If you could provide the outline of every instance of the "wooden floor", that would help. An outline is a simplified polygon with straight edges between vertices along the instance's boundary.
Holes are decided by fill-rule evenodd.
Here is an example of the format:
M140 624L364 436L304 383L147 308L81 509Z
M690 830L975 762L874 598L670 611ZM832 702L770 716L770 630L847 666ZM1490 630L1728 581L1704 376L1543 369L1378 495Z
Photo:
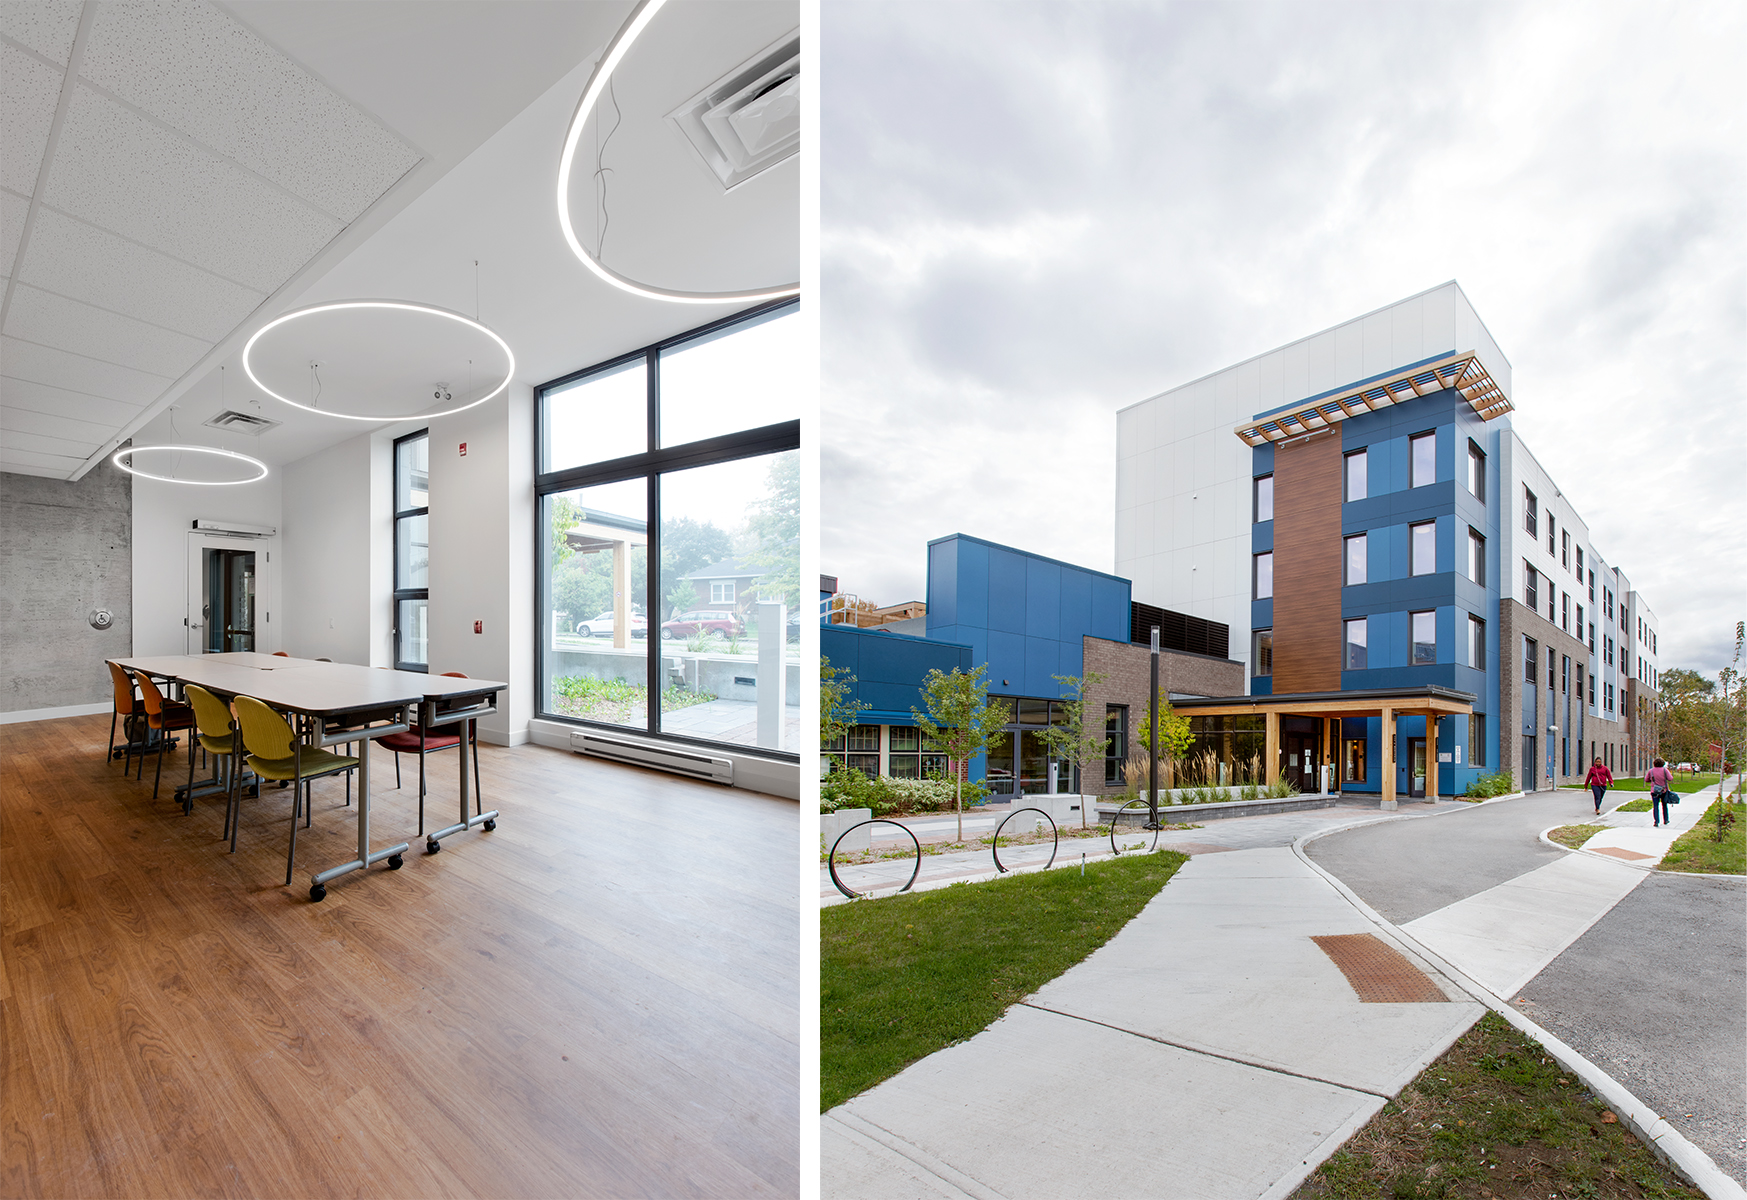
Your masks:
M392 755L378 749L372 761L376 842L414 841L402 871L379 867L335 881L321 904L307 900L309 873L354 857L356 834L339 780L317 782L313 827L299 832L297 883L282 887L291 795L276 789L246 803L237 854L225 854L222 799L204 800L185 818L166 786L160 799L104 760L108 715L0 726L0 1194L8 1197L299 1196L683 1197L794 1196L799 1190L797 805L538 747L481 747L486 805L503 810L496 831L454 834L430 857L416 838L416 757L404 758L406 789L395 791ZM455 753L432 755L431 828L451 823L457 806Z

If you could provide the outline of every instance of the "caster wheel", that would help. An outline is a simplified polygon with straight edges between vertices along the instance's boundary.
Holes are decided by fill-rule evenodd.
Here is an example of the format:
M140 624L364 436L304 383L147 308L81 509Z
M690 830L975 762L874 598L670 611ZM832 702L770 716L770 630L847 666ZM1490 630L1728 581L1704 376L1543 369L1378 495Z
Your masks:
M325 898L327 891L325 885L318 883L311 886L310 891L310 897L312 902L320 902Z
M277 787L284 790L288 785L288 781L281 780L277 782Z
M486 832L494 831L496 827L496 823L495 820L488 820L483 823L482 827Z
M398 870L402 868L404 860L401 855L397 854L387 858L387 864L390 870Z
M432 840L428 840L425 847L427 855L435 855L440 851L441 847L440 841Z

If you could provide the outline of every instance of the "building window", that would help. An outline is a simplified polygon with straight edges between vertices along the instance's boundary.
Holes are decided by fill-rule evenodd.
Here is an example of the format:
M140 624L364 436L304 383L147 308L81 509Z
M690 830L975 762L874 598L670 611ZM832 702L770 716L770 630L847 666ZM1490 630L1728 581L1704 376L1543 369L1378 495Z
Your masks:
M1549 585L1548 588L1548 605L1547 618L1550 623L1557 623L1556 596L1556 590L1551 585L1550 577L1547 577Z
M1538 502L1534 493L1524 488L1524 529L1532 536L1538 536Z
M1253 489L1253 521L1257 523L1273 520L1273 475L1255 477Z
M1625 600L1622 598L1619 608L1619 627L1622 632L1629 631L1627 606Z
M1367 534L1358 534L1344 539L1344 583L1349 586L1367 583Z
M800 553L800 415L807 402L805 334L797 300L762 305L539 385L535 388L538 628L535 645L538 716L635 730L654 736L757 751L784 761L798 757L799 697L786 680L799 663ZM871 751L845 747L845 765L880 769L877 741Z
M1589 651L1594 654L1596 650L1596 627L1594 622L1590 622L1588 626L1588 634L1587 643Z
M1483 504L1485 500L1485 455L1477 444L1470 440L1468 447L1467 474L1467 486L1472 495Z
M1593 607L1596 597L1596 586L1595 573L1592 568L1588 573L1588 597Z
M1551 558L1556 552L1555 532L1556 526L1556 520L1550 513L1547 520L1548 529L1547 548L1547 552Z
M1468 765L1478 767L1486 765L1486 747L1485 714L1469 714L1468 727Z
M1560 550L1562 567L1569 569L1571 565L1569 530L1567 530L1561 534L1561 543Z
M1436 621L1435 611L1410 612L1411 640L1411 665L1433 665L1437 662Z
M1416 488L1436 482L1436 431L1413 436L1409 439L1410 455L1410 487Z
M1568 593L1561 592L1560 609L1560 624L1562 629L1569 632L1570 626L1570 598Z
M1550 692L1556 687L1557 674L1555 656L1549 645L1547 660L1547 686Z
M395 478L394 525L395 564L394 573L394 653L396 670L428 671L429 531L428 525L429 453L428 429L397 439L394 443Z
M1613 597L1611 591L1603 588L1604 602L1604 615L1610 622L1613 617Z
M1604 635L1603 641L1604 645L1604 661L1606 665L1612 666L1614 662L1614 642L1611 635Z
M891 726L888 730L888 775L893 778L922 778L920 757L921 747L921 731L914 726Z
M1436 569L1436 526L1434 521L1410 525L1410 574L1414 576L1433 574Z
M1561 655L1561 670L1559 684L1561 694L1569 694L1571 681L1572 667L1572 662L1569 656Z
M1582 641L1584 634L1584 613L1582 604L1580 603L1575 606L1575 611L1576 635L1579 641Z
M1253 559L1253 598L1258 600L1271 598L1273 594L1273 554L1268 552L1255 555Z
M1273 635L1271 628L1254 631L1252 645L1252 677L1272 676Z
M1524 565L1524 578L1525 584L1524 603L1531 611L1538 612L1538 571L1525 560Z
M1365 499L1368 494L1368 458L1366 449L1349 453L1344 456L1344 494L1346 502L1351 502Z
M1105 730L1106 734L1104 782L1107 787L1124 785L1122 768L1128 754L1128 709L1126 705L1106 705Z
M1344 651L1343 670L1367 670L1367 643L1368 637L1367 618L1344 620Z
M1523 642L1524 681L1532 686L1536 683L1538 672L1538 645L1535 639L1524 637Z
M1364 783L1367 777L1367 738L1360 737L1343 739L1343 781L1349 783Z
M846 767L872 777L880 774L880 745L881 725L856 725L847 730Z
M1584 577L1583 550L1580 545L1575 551L1576 559L1576 566L1575 573L1581 587Z
M1468 535L1468 577L1478 585L1484 587L1486 582L1485 561L1485 538L1477 531L1470 527Z
M1587 703L1589 708L1593 709L1596 705L1596 677L1591 671L1588 681L1588 690Z
M1486 670L1486 655L1485 622L1478 617L1470 615L1468 626L1468 663L1473 669Z

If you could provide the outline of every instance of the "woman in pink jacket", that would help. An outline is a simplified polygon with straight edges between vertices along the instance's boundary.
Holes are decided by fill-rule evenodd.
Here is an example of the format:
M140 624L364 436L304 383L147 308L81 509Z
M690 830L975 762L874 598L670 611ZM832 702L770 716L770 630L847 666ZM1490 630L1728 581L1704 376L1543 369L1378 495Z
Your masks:
M1599 815L1606 790L1614 781L1610 771L1604 766L1601 757L1596 757L1586 779L1587 784L1593 791L1595 813Z
M1669 805L1673 796L1671 788L1672 776L1661 758L1655 758L1651 769L1646 774L1645 779L1651 786L1653 827L1668 823L1670 819Z

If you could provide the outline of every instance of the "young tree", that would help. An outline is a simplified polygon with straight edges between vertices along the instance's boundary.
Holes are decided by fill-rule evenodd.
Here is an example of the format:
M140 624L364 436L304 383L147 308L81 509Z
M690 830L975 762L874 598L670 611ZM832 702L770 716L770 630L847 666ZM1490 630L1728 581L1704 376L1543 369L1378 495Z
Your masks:
M1045 743L1053 757L1070 762L1080 769L1082 828L1087 826L1086 784L1092 773L1104 761L1108 740L1101 715L1088 720L1086 710L1086 691L1105 681L1106 676L1088 671L1084 677L1057 675L1052 676L1064 689L1061 705L1064 716L1062 723L1049 725L1038 731L1039 738Z
M1010 718L1010 711L1004 702L988 703L984 664L965 674L955 667L949 675L931 668L923 686L928 713L911 708L917 725L923 732L925 750L946 755L954 779L958 840L963 841L962 812L963 784L969 760L984 750L1001 735L1001 728Z
M1174 765L1193 748L1194 739L1188 718L1175 714L1169 704L1167 695L1162 688L1158 696L1159 726L1158 743L1159 763L1169 788L1174 780ZM1138 745L1143 753L1151 753L1150 712L1143 711L1137 725Z
M846 737L849 727L854 724L858 714L870 706L857 700L847 700L857 680L846 668L833 668L827 657L820 656L820 748L822 753L839 740Z

